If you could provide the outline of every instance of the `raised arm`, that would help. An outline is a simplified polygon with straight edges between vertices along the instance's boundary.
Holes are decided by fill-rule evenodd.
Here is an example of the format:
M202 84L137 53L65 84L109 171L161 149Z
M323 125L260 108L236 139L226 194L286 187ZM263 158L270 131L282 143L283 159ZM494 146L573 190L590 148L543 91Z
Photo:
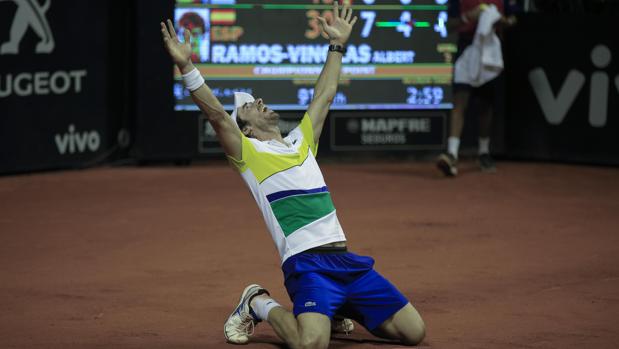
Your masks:
M314 142L318 142L329 108L336 94L342 62L343 52L330 50L328 54L326 62L320 74L314 89L314 96L308 110L314 132ZM351 33L353 25L357 22L357 17L352 18L352 10L347 4L339 11L338 1L334 1L333 10L333 19L330 24L324 17L317 17L322 29L327 35L329 39L330 45L335 45L335 48L344 51L345 45Z
M191 95L194 102L206 116L211 125L214 129L221 144L226 154L236 159L241 159L241 136L239 130L221 104L213 94L211 90L197 74L199 74L191 61L191 54L190 35L188 30L184 30L184 44L179 41L172 22L168 20L167 25L161 22L161 30L164 44L168 53L183 75L189 75L199 78L192 81L199 81L199 85L195 86L189 86Z
M450 16L447 23L447 27L448 31L456 30L463 24L471 22L476 22L480 19L481 13L489 6L485 4L481 4L466 12L462 12L459 16L456 16L456 12L459 12L459 5L455 5L458 11L451 11ZM517 20L515 16L511 15L509 16L502 16L501 20L497 24L503 27L510 27L516 24ZM451 5L452 6L457 3L452 2Z

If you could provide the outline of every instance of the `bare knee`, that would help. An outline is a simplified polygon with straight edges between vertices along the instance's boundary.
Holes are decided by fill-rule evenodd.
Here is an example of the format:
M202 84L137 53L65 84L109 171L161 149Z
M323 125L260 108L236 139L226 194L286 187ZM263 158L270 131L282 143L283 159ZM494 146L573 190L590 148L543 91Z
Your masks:
M306 336L301 336L297 338L288 338L286 341L290 348L297 349L319 349L328 348L329 342L328 336L326 339L320 336L304 335Z
M312 336L301 336L299 348L304 349L319 349L328 348L329 342L329 338L324 336L310 335Z
M326 315L315 313L305 313L298 316L299 326L298 348L307 349L317 349L328 348L330 339L331 325L330 319Z
M400 334L401 335L400 339L402 344L412 346L420 344L425 337L426 332L425 327L425 323L420 318L420 320L403 329L401 329Z
M422 342L426 333L425 324L421 317L414 307L410 303L401 309L391 318L387 320L376 329L373 333L380 337L394 339L399 341L405 345L417 345Z
M381 329L373 331L374 334L380 337L392 339L399 341L401 344L409 346L414 346L421 343L425 336L425 324L420 318L419 321L415 321L399 322L397 325L391 322L390 326L385 326Z

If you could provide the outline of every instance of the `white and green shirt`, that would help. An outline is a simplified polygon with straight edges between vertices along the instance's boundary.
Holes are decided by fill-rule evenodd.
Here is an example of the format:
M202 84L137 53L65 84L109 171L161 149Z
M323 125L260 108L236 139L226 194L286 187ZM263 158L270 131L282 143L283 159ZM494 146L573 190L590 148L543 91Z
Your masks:
M261 141L242 135L242 160L230 158L232 163L240 172L242 177L249 187L259 207L281 257L282 263L289 257L308 249L333 242L344 241L345 237L336 215L336 211L329 192L315 158L318 146L314 143L312 124L308 114L306 112L299 126L290 132L284 139L289 146L274 140L268 141Z

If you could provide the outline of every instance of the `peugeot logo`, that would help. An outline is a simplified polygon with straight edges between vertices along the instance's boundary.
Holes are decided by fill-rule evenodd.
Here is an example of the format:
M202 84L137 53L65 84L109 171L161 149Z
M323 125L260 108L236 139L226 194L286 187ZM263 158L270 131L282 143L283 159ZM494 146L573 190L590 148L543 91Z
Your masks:
M54 49L55 45L52 33L45 15L51 4L51 0L47 0L43 5L40 5L37 0L0 0L1 1L12 1L17 5L17 9L10 31L10 41L3 43L0 47L0 55L19 54L19 45L29 27L33 29L35 33L39 36L40 40L34 49L37 54L50 54Z

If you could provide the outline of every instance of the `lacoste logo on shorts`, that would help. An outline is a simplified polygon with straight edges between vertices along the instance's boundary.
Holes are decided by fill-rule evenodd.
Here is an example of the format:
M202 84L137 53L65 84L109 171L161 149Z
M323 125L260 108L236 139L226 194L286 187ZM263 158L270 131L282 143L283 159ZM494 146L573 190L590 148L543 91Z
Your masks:
M304 306L307 307L314 307L316 306L316 302L311 301L307 301Z

